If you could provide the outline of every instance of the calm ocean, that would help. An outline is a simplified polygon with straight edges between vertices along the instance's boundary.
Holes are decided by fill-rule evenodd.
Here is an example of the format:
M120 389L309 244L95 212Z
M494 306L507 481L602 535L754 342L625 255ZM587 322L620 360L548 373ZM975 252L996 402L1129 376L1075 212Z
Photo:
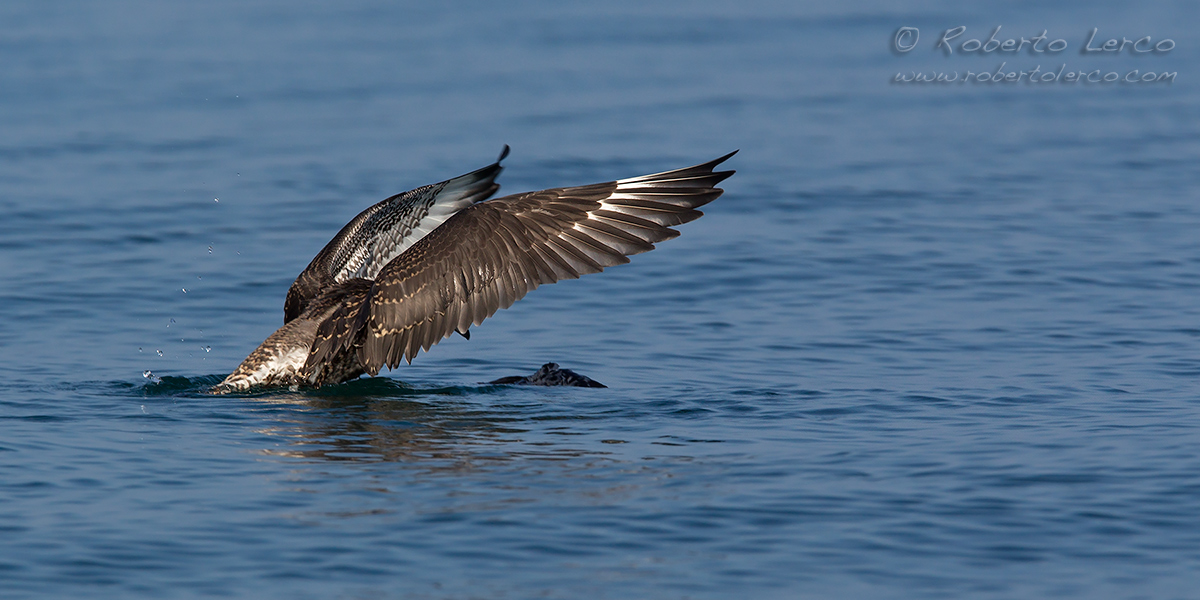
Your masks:
M1200 5L1193 2L1108 3L812 2L415 3L120 0L0 3L0 598L387 599L1198 598L1200 583ZM724 194L682 236L605 273L541 288L462 338L449 338L408 366L338 387L223 398L204 394L280 324L287 286L347 220L382 197L486 166L509 143L501 194L622 178L700 163L739 148ZM607 384L609 389L494 387L480 382L533 371L550 360ZM1042 35L1016 52L1000 45Z

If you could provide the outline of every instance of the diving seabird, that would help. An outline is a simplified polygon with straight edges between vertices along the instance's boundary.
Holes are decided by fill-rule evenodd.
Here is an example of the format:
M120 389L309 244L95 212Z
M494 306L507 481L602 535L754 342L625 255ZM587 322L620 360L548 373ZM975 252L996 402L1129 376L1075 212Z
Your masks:
M500 187L494 182L509 151L507 145L496 163L457 178L392 196L358 214L323 248L289 288L285 304L285 324L251 353L234 372L211 390L217 393L245 391L258 386L316 386L338 383L397 366L456 332L469 339L469 329L541 285L600 271L606 267L629 262L627 256L655 249L653 244L680 235L669 227L692 221L704 214L695 209L719 197L723 191L715 186L735 172L713 170L736 152L697 166L599 184L529 192L488 200Z

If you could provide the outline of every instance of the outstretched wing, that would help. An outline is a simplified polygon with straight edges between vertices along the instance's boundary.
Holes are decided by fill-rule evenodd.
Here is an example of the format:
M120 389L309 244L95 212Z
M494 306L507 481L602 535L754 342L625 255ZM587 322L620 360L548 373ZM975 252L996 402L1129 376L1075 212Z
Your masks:
M712 170L734 153L694 167L606 183L519 194L476 204L458 213L382 268L361 309L343 311L324 324L308 359L310 367L331 354L356 349L362 367L373 376L385 365L394 369L402 359L410 362L422 348L426 350L455 331L465 332L502 308L507 308L537 286L600 271L605 267L628 262L627 256L651 250L655 243L678 236L671 226L689 222L703 215L696 209L722 195L717 184L734 173Z
M383 267L456 213L493 195L500 187L494 181L503 168L499 164L510 151L506 145L500 157L493 164L470 173L436 184L428 185L390 197L366 209L347 224L317 255L290 287L285 304L285 323L300 315L308 304L319 296L328 286L356 278L374 279Z

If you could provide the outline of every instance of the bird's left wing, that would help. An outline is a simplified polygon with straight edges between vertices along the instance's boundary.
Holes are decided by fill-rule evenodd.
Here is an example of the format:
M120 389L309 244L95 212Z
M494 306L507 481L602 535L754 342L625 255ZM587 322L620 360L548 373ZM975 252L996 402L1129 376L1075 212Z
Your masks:
M355 278L374 279L387 263L401 254L456 213L493 195L500 187L494 181L502 170L500 163L507 155L509 150L507 145L495 163L467 174L439 183L425 186L390 197L366 209L347 224L317 255L290 287L285 304L285 323L300 315L308 304L320 296L327 287Z

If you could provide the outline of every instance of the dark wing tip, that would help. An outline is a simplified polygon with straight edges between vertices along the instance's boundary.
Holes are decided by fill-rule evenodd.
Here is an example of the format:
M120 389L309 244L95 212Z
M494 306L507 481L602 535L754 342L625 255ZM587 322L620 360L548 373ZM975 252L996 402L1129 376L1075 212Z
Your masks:
M710 161L689 167L624 179L616 183L626 185L641 184L653 187L700 188L712 188L717 184L734 174L735 170L719 171L713 171L716 167L736 154L738 149L725 155Z
M710 161L688 168L678 170L681 171L708 172L713 173L715 168L737 154L741 150L738 149ZM717 173L727 173L732 174L736 171L730 170L731 171L719 172Z
M495 162L498 163L505 159L509 155L510 151L509 145L505 144L501 153L499 157Z
M737 149L704 165L702 165L711 170L735 155L741 150ZM735 174L736 170L719 171L713 171L713 174L720 177L714 182L714 185L722 181Z
M714 160L710 164L714 167L724 162L738 153L741 149L735 149L735 150L725 155Z

